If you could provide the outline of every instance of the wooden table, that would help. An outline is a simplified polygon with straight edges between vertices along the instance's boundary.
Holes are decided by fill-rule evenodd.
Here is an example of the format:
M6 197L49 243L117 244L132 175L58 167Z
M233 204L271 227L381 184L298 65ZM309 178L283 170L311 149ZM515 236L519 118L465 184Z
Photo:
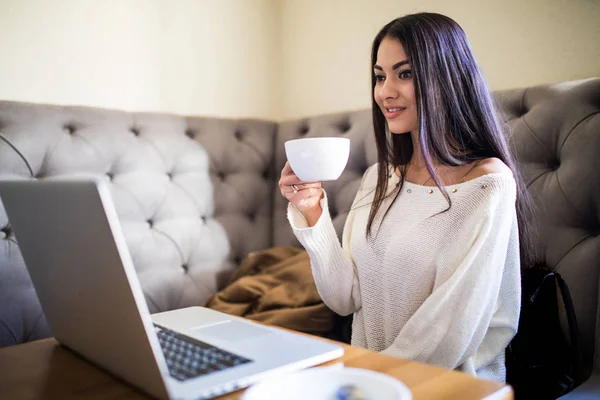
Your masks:
M0 349L0 399L46 400L95 399L117 399L121 400L148 399L146 396L82 359L52 339L47 339ZM412 390L414 400L427 399L481 399L492 400L513 398L511 387L499 383L477 379L469 375L379 354L360 348L345 345L345 355L341 358L323 365L343 362L345 366L364 368L385 373L401 380ZM240 399L243 390L218 398L224 400Z

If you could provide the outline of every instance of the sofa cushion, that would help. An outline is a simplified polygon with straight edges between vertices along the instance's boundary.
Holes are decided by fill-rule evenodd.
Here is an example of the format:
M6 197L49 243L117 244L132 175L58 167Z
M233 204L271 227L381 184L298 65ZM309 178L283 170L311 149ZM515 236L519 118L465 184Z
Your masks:
M600 78L498 92L496 97L500 110L507 122L507 132L526 182L533 196L536 209L538 240L540 258L537 262L547 265L561 274L567 282L571 290L582 338L582 355L586 376L591 374L595 344L600 275L600 180L600 159L597 154L600 144Z
M236 266L252 251L265 249L271 245L273 240L272 218L273 202L272 192L278 175L273 168L276 123L250 119L229 119L188 117L186 132L204 147L209 155L210 175L214 190L215 206L214 214L216 219L224 228L229 239L231 249L228 259Z
M151 312L156 312L200 304L220 287L242 254L267 247L271 239L270 199L272 191L270 180L274 125L268 122L206 118L185 118L173 115L150 113L134 113L85 107L67 107L0 101L0 177L38 179L83 173L100 176L110 182L111 192L130 252ZM0 228L4 233L0 239L0 294L7 299L0 304L0 345L11 344L50 334L3 208L0 208ZM243 240L245 232L254 232Z
M36 339L48 337L50 333L36 294L32 286L19 249L13 234L9 229L0 233L0 253L7 256L0 264L0 302L2 306L0 314L0 346L13 345Z

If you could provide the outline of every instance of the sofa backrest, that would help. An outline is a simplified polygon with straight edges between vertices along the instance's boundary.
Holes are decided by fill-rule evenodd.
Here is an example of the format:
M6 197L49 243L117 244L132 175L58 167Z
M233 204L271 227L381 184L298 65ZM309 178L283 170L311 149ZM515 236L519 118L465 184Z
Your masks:
M600 324L599 310L600 264L600 78L495 92L494 97L519 167L532 194L537 210L537 225L539 253L541 258L537 261L555 269L564 276L571 289L582 335L583 357L586 368L590 371L595 348L600 349L600 330L596 333L596 324ZM350 159L347 169L339 180L323 185L328 193L337 231L340 238L344 222L362 175L368 166L376 162L376 158L370 112L366 110L285 122L279 125L275 158L276 170L280 171L285 163L284 141L301 137L348 136L352 142ZM276 189L275 198L275 243L279 245L298 245L286 219L286 202Z
M224 281L219 275L225 275L249 252L275 245L298 245L286 219L286 204L276 185L285 162L284 141L300 137L345 136L351 139L351 154L347 168L338 181L325 183L339 236L363 172L376 161L376 149L373 141L370 111L364 110L319 116L276 124L262 121L207 118L186 118L160 114L130 113L81 107L62 107L0 101L0 176L37 177L87 171L110 176L124 223L131 232L129 243L151 310L158 311L200 303ZM538 227L541 262L559 271L570 285L582 335L585 365L591 370L594 348L600 349L599 289L600 285L600 174L600 78L496 92L495 97L506 124L511 146L538 208ZM4 212L0 206L0 346L50 335ZM179 227L166 236L159 230L167 221ZM203 223L212 227L208 236L198 234ZM150 259L149 253L163 258Z
M262 121L207 118L186 118L167 114L134 113L85 107L68 107L0 101L0 178L35 179L85 173L101 176L108 181L129 249L151 312L162 311L200 304L221 286L242 257L251 251L268 247L272 240L272 159L276 124ZM5 212L0 202L0 346L22 342L50 334Z
M583 360L587 375L591 372L595 349L600 349L597 336L596 325L600 319L599 299L600 275L600 156L600 79L593 79L500 92L496 96L508 125L512 147L537 208L537 225L539 253L541 258L537 261L546 265L563 275L570 288L582 337Z

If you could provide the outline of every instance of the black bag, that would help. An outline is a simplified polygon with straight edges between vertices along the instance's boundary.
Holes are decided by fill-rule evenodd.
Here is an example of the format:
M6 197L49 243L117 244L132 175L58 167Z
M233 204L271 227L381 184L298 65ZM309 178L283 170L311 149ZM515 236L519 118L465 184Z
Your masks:
M527 399L555 399L571 391L581 383L582 371L579 331L570 292L561 275L545 267L538 266L522 272L522 303L518 331L506 350L507 383L513 386L516 400ZM560 309L564 309L568 325L568 334L563 333L560 322Z

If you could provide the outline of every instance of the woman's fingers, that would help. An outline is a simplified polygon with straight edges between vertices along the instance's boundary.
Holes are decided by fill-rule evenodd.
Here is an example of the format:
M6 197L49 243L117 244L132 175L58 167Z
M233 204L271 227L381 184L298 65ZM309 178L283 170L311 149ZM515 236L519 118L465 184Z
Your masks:
M312 183L308 183L300 181L296 179L280 179L279 186L282 191L291 189L299 191L311 188L315 188L320 189L322 186L320 182Z
M299 186L301 185L306 188L311 187L317 187L321 185L321 182L306 182L299 179L296 175L292 173L293 174L287 175L282 175L279 181L280 188L282 186L289 186L293 184Z
M319 202L323 194L321 182L302 182L295 174L287 161L281 172L281 176L278 184L282 195L300 211L312 209L319 204Z
M282 196L284 197L300 211L309 210L318 205L323 195L322 185L321 182L303 182L296 176L288 162L287 161L281 172L281 176L278 183Z
M292 185L293 184L299 183L299 181L297 177L293 172L289 164L289 162L286 162L283 169L282 168L280 179L278 183L279 186L282 192L286 186L288 187Z
M302 205L308 201L312 200L316 203L321 198L322 192L321 188L317 188L311 187L313 188L308 188L294 192L294 189L284 191L283 195L291 202L296 205Z
M299 191L307 189L314 188L320 189L322 187L320 183L292 183L288 185L284 185L294 190Z
M282 195L294 203L296 203L297 199L302 199L313 196L320 196L322 192L322 188L320 184L299 184L297 185L293 184L291 185L282 187L281 190Z
M309 188L321 188L321 182L303 182L295 175L288 162L287 162L282 170L280 179L278 183L279 187L282 192L291 190L292 191L297 191L303 190Z
M287 163L287 160L282 170L281 174L282 176L286 175L293 174L293 171L288 161Z

